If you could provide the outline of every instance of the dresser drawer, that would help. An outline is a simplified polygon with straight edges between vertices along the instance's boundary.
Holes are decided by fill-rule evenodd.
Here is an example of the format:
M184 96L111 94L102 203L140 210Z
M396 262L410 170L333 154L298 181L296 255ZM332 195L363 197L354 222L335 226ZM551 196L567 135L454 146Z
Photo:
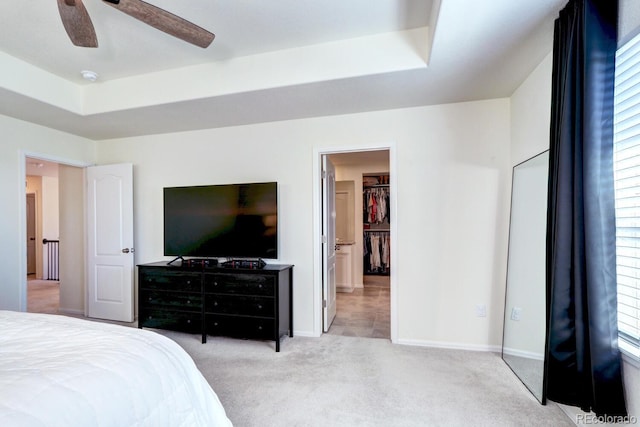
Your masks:
M139 305L149 309L160 308L174 309L188 311L200 311L202 308L202 297L200 293L175 292L169 291L161 291L145 289L140 289L139 294Z
M211 274L205 276L205 292L247 295L260 295L271 296L275 295L275 277L256 274Z
M201 275L192 273L182 272L155 271L153 270L143 270L140 272L139 289L166 290L170 290L190 292L200 292L201 288Z
M208 335L221 335L239 338L243 338L264 339L273 340L275 332L274 323L273 319L266 319L237 316L215 315L209 314L205 316L205 330Z
M198 312L169 311L156 309L147 309L141 307L139 315L139 326L142 327L164 329L194 333L200 333L202 326L202 315Z
M234 295L205 294L205 302L206 312L210 313L225 314L238 314L262 317L274 317L274 297L265 297Z

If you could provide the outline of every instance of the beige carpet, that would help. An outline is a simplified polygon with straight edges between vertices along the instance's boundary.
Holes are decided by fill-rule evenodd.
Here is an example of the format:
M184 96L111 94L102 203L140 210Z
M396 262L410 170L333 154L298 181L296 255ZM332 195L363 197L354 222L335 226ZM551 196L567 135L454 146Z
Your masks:
M393 345L387 340L324 334L321 338L294 337L283 340L280 353L274 353L274 343L209 337L208 344L201 344L199 336L164 331L163 334L175 340L190 354L218 395L235 426L470 426L575 426L554 402L544 407L530 394L497 354Z
M267 426L383 426L388 427L435 426L576 426L556 404L540 405L497 354L489 353L393 345L389 340L326 334L319 338L296 337L283 339L280 353L275 353L273 342L237 340L228 338L208 337L208 344L201 344L199 335L156 330L180 344L192 357L223 403L229 417L236 427ZM29 288L29 306L40 300L39 310L57 310L55 295L57 283L43 281Z

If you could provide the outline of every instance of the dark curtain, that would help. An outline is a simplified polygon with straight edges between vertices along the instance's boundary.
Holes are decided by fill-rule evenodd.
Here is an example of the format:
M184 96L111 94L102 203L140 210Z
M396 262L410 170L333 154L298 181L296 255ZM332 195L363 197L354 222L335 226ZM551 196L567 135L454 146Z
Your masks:
M594 411L598 415L626 415L620 353L618 348L613 167L613 108L615 53L617 45L618 0L571 0L561 12L555 23L554 41L547 237L547 306L546 393L548 399Z

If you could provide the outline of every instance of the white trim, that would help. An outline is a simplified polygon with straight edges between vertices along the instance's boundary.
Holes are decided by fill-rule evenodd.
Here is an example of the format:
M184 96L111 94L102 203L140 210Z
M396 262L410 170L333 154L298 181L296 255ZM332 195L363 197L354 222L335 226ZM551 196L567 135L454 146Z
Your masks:
M377 144L347 146L334 148L328 147L313 147L313 187L312 191L313 197L313 273L314 280L313 327L314 336L320 336L322 332L322 267L321 263L322 255L321 249L322 245L321 239L322 229L321 173L322 155L383 150L389 150L389 169L391 198L390 205L391 222L390 227L390 237L392 242L398 242L397 203L398 186L396 144L393 142ZM390 283L390 328L391 342L396 344L398 332L398 312L397 307L399 289L397 283L397 244L392 244L390 256L391 260Z
M20 185L18 191L18 228L19 236L26 236L26 166L27 158L32 158L72 166L83 168L89 166L89 163L81 162L41 153L22 150L18 150L18 172ZM27 310L27 256L26 239L20 238L18 242L19 257L18 266L20 277L18 284L19 310L23 312Z
M59 308L58 311L58 313L62 314L66 314L78 316L85 316L85 311L83 310L69 309Z
M446 349L461 350L485 352L501 353L502 349L501 345L481 345L465 343L444 342L438 341L431 341L407 339L402 339L397 341L397 344L420 347L424 347Z
M640 370L640 350L632 345L627 343L623 340L619 338L618 341L619 348L622 356L623 361L636 368Z
M21 237L18 239L19 251L18 269L20 273L20 277L18 285L18 291L19 305L18 310L22 312L27 311L27 252L26 239L22 237L26 235L27 230L26 219L26 157L23 152L18 152L18 170L19 178L18 201L18 235Z
M306 331L295 331L294 329L294 337L303 337L314 338L318 338L322 335L319 334L316 334L312 332Z
M544 354L525 351L519 349L509 348L503 347L502 352L506 355L514 356L523 358L536 360L540 361L544 361Z

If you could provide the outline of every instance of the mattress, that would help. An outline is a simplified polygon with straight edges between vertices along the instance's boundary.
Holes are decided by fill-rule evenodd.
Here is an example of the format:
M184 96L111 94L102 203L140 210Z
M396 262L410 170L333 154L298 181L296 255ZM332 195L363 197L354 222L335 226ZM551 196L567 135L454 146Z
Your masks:
M172 426L232 426L219 399L187 353L175 342L155 332L133 328L55 315L0 311L0 425L25 427L78 426Z

